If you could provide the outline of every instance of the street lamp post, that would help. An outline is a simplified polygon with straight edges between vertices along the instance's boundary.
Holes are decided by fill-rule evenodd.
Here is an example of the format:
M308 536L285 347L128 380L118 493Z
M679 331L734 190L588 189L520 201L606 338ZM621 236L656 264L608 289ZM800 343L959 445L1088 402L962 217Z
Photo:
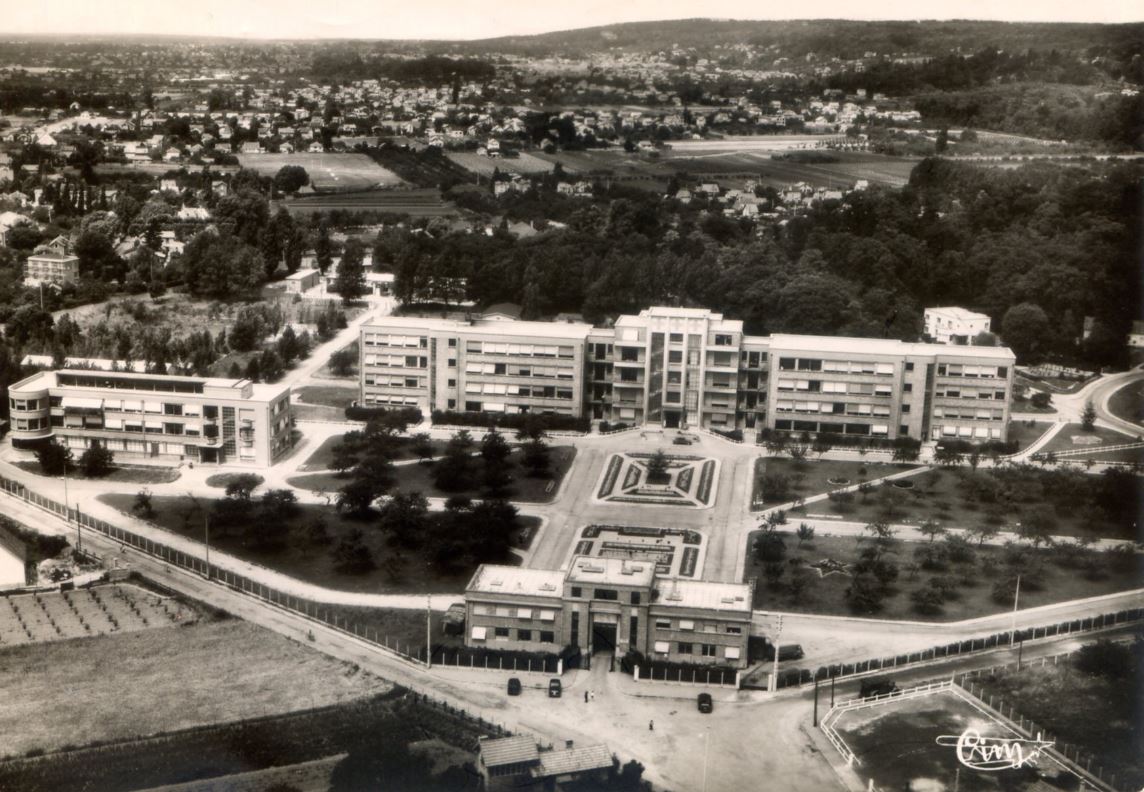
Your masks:
M431 669L431 594L427 594L426 630L426 667Z
M1010 646L1012 646L1015 640L1016 622L1016 616L1018 608L1020 584L1020 575L1017 575L1014 599L1014 605L1011 625L1010 640Z
M780 613L778 621L778 626L774 643L774 653L772 677L771 688L772 691L777 691L778 669L779 662L780 644L781 636L783 625L783 617Z

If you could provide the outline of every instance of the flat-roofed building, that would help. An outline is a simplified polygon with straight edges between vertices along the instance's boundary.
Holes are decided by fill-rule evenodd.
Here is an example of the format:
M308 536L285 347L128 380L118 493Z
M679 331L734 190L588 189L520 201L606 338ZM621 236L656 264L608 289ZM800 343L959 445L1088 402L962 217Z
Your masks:
M243 379L206 378L82 370L41 371L9 387L13 445L30 448L51 438L80 453L96 439L119 458L142 457L172 462L187 461L267 467L291 447L290 387L286 385L258 385Z
M957 437L980 440L1004 440L1008 417L1008 396L1012 387L1014 356L1010 349L998 347L954 347L879 339L775 334L770 339L771 370L769 379L767 427L783 431L835 434L888 439L911 437L924 440ZM968 376L980 387L964 387L972 396L961 396L960 383ZM973 406L964 400L974 398Z
M772 430L849 435L891 440L901 437L929 440L957 437L973 440L1005 440L1015 357L1008 348L911 343L888 339L780 334L765 337L744 335L741 323L705 309L658 307L619 317L612 328L595 328L580 322L463 321L393 316L362 327L362 404L369 406L419 406L423 411L550 412L630 424L732 430ZM962 397L949 378L975 380ZM980 400L970 408L965 399Z
M366 406L417 406L427 413L436 410L479 411L497 413L552 413L578 417L583 414L584 363L585 339L592 328L588 324L514 321L456 320L410 317L386 317L362 326L361 339L362 404Z
M654 562L576 556L566 571L529 569L496 565L481 565L466 588L466 645L506 650L557 652L570 645L589 655L598 648L614 649L619 656L633 649L651 659L746 668L751 615L752 590L749 584L684 580L656 575Z
M970 345L978 334L990 331L991 320L989 316L958 307L946 307L926 308L923 315L925 335L937 342L943 344Z
M62 285L79 281L79 257L69 253L52 250L31 255L26 260L24 268L25 280L30 284L43 283L53 283Z

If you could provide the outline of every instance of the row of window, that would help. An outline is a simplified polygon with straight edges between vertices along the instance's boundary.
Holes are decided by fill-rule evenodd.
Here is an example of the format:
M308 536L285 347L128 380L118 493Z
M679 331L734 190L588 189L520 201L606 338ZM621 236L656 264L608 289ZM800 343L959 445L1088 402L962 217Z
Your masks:
M976 378L1007 378L1007 367L985 366L975 366L959 364L939 364L936 369L939 376L952 376Z
M969 420L1002 421L1004 414L1003 410L974 409L961 409L946 407L935 407L933 410L933 417L938 418Z
M551 609L497 605L474 604L473 609L474 615L481 615L530 620L534 618L544 621L555 621L556 611Z
M574 370L570 368L551 366L523 366L500 363L483 363L471 362L466 364L465 371L466 375L497 375L570 380L574 379L575 374Z
M509 395L528 396L542 398L552 398L570 400L574 398L573 390L569 388L559 388L552 386L507 385L498 383L481 383L467 382L465 389L465 394Z
M496 354L505 355L561 358L570 359L575 356L575 347L570 345L511 344L486 341L471 341L466 341L466 353L471 354Z
M889 405L877 405L854 403L805 401L776 401L776 412L798 412L821 413L857 416L865 416L888 417L891 411ZM909 405L903 405L903 412L908 412Z
M620 592L613 589L593 588L591 598L606 601L619 601ZM638 606L641 602L641 593L633 590L630 594L630 604ZM570 596L573 598L583 598L583 587L573 586L570 590Z
M695 644L680 641L677 645L677 654L699 655L705 657L717 657L718 647L712 644L698 644L699 651L695 651ZM738 660L741 656L741 648L736 646L724 646L724 658L731 660ZM669 654L671 650L671 642L663 641L654 641L654 652L658 654Z
M366 394L363 399L365 406L415 406L419 403L416 397L410 397L390 395L386 395Z
M366 374L364 377L364 384L368 386L373 386L397 388L425 388L424 378L414 377L388 376L384 375Z
M680 619L675 621L665 618L656 618L655 627L660 630L698 631L709 633L719 633L719 623L710 622L702 624L697 629L695 620ZM723 625L725 634L742 635L742 627L739 625Z
M833 423L827 422L788 420L775 420L775 429L782 431L802 431L863 436L887 436L889 432L889 425L875 424ZM899 430L901 434L906 434L906 427L902 426Z
M885 376L893 376L895 368L893 363L886 363L870 361L845 361L786 357L779 357L779 369L783 371L818 371L838 373L861 374L871 374ZM913 362L905 362L905 371L913 371Z
M516 630L516 640L523 641L532 641L534 632L537 636L536 640L542 643L555 643L555 633L551 631L537 630L522 628ZM504 627L494 627L493 632L493 640L510 640L512 636L512 628ZM485 640L488 634L487 628L479 627L474 627L472 631L472 639L477 640Z
M880 384L860 382L844 382L779 378L776 388L780 391L803 391L817 393L827 393L857 395L890 396L894 393L891 384Z
M965 388L945 386L946 387L939 386L935 392L936 397L969 399L984 400L1000 400L1002 401L1006 399L1006 390L1000 390Z
M934 439L956 437L960 438L997 439L1001 438L1001 429L997 428L941 425L933 427L932 434Z
M364 355L364 365L373 366L411 368L427 368L428 364L428 358L424 356L410 355Z
M41 409L41 400L37 399L31 399L29 400L10 398L10 409L18 411L33 411Z
M363 338L364 346L381 346L415 348L428 348L428 337L414 335L390 334L380 333L364 333Z

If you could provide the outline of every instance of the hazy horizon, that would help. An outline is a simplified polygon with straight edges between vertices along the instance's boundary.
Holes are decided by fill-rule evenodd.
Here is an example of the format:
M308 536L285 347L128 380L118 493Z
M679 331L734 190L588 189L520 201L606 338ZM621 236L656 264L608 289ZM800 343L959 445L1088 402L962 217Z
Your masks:
M1115 24L1144 21L1137 4L1112 0L1096 0L1082 5L1056 0L1000 6L986 0L886 0L856 15L853 4L834 0L807 0L793 8L799 13L785 14L773 12L759 15L757 3L743 0L715 0L699 3L689 0L632 0L620 8L615 3L587 2L571 9L519 3L486 9L458 0L439 0L430 12L391 2L374 3L367 0L343 0L334 7L322 7L306 0L203 0L188 14L152 0L106 0L97 4L66 0L43 0L39 3L7 8L0 24L0 36L166 36L277 40L320 40L324 39L472 41L505 36L525 36L636 22L667 21L695 18L744 21L952 21Z

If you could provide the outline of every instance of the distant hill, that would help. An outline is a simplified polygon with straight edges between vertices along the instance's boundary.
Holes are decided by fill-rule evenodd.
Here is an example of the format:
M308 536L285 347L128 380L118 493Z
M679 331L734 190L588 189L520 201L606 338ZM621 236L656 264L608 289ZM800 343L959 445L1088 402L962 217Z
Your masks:
M986 46L1019 51L1031 49L1140 51L1144 44L1144 24L1012 23L988 21L874 21L821 20L771 21L691 19L620 24L526 36L511 36L467 42L423 42L426 46L442 51L477 53L494 51L536 54L550 52L581 53L615 48L633 51L660 51L673 46L707 48L717 45L750 44L758 46L779 46L784 57L804 57L808 52L844 58L861 57L866 51L882 52L945 53L958 48L970 53Z

